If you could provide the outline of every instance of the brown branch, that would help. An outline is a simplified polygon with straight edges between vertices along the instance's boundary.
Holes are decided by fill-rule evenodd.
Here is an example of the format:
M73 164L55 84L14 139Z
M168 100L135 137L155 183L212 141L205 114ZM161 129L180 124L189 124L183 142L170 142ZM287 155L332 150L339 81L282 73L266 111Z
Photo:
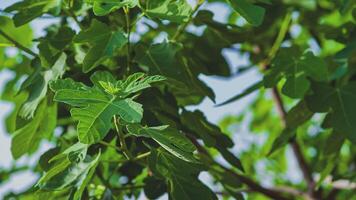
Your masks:
M315 190L315 186L316 184L312 176L312 173L308 165L307 161L306 161L302 152L300 146L297 141L294 138L290 143L291 146L294 154L298 162L298 164L302 172L304 178L308 186L308 194L312 197L316 199L320 199L320 194L316 191ZM283 125L286 126L287 118L286 120L287 114L287 112L285 108L284 109L284 104L282 99L276 87L272 88L273 97L275 100L278 112L279 112L282 119Z
M298 142L294 138L290 143L296 158L299 166L302 172L304 178L308 186L308 194L314 198L319 199L319 195L314 190L316 185L314 179L313 181L312 173L305 159ZM278 51L290 27L291 15L291 10L285 17L278 35L272 47L273 53L269 54L266 60L263 64L263 70L267 70L271 67L271 63ZM273 97L276 103L277 109L281 117L284 126L287 127L287 112L284 106L283 100L282 99L277 88L278 87L273 87L272 91Z
M282 192L267 188L262 186L253 180L243 175L237 173L232 170L220 165L219 165L220 167L230 174L238 179L243 183L248 186L251 190L258 192L264 195L273 199L284 200L291 200L295 198L293 198L284 196Z
M283 195L281 191L279 191L261 186L260 184L253 180L248 177L238 173L230 169L225 167L214 161L212 157L206 149L198 143L198 141L192 136L188 134L185 135L192 141L192 142L196 147L199 153L200 153L206 156L211 160L213 164L217 165L225 171L227 172L249 187L252 191L258 192L264 195L273 199L284 200L291 200L295 198L290 198Z

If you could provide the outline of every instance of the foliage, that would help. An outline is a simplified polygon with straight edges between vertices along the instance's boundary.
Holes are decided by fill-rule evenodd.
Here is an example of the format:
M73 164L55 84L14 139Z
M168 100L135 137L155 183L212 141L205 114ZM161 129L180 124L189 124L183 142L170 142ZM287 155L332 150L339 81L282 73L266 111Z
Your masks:
M14 76L5 84L1 99L15 106L4 122L11 137L11 152L15 162L24 156L38 157L42 141L49 141L53 147L41 155L36 166L14 166L8 169L0 169L0 184L4 184L17 172L27 170L39 175L37 183L22 192L5 194L5 199L121 199L145 197L155 200L165 194L173 200L248 199L355 199L356 87L356 1L352 0L175 0L21 0L2 10L0 18L0 69L10 71ZM215 102L215 93L199 78L203 75L230 78L248 71L258 72L261 78L251 81L243 92L224 97L227 101ZM188 109L207 98L222 107L239 100L252 93L256 93L253 101L239 114L226 116L218 125L209 122L201 111ZM224 53L225 49L248 56L249 66L239 66L236 73ZM42 37L34 36L29 24L35 20L57 19L45 29ZM217 21L210 6L222 5L228 8L227 19ZM297 170L300 180L294 180L287 175ZM202 174L208 174L208 178L202 178ZM340 186L337 182L348 183Z

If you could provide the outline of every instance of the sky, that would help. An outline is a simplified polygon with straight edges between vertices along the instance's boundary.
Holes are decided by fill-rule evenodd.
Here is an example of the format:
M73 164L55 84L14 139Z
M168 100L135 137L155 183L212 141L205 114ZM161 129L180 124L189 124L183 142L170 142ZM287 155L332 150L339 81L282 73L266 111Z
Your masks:
M218 77L201 75L199 78L205 82L208 86L212 88L216 96L216 102L219 103L241 92L246 88L261 79L261 75L257 71L251 70L247 72L231 78L222 78ZM216 123L227 115L239 113L246 109L253 99L255 98L256 94L252 94L242 99L227 105L219 107L216 107L214 103L206 97L199 106L189 106L189 110L199 109L204 113L210 122ZM12 111L12 105L9 103L0 101L0 168L7 168L11 166L12 160L10 149L10 138L4 127L4 118ZM9 182L0 186L0 200L2 195L7 190L20 191L36 182L37 176L28 172L22 172L13 176ZM233 51L226 49L223 54L232 68L231 68L234 73L239 66L243 66L248 64L248 55L241 55ZM203 6L203 9L207 9L212 10L215 14L214 19L218 21L224 22L230 9L219 3L214 3L213 5ZM39 156L40 155L51 147L51 144L47 142L43 142L40 148L40 152L30 158L26 157L21 158L17 163L20 164L27 164L32 166L36 163ZM54 21L48 20L37 20L31 23L36 37L44 35L43 28ZM2 87L12 74L7 71L2 71L0 74L0 92L2 91ZM1 10L15 1L13 0L0 0L0 7ZM290 173L290 177L293 179L298 179L298 173ZM241 133L251 140L256 139L247 133ZM203 173L200 178L204 180L210 179ZM234 150L238 151L240 142L236 141L237 145ZM188 30L193 29L192 27L188 27ZM160 40L165 39L164 36ZM293 165L293 160L291 162Z

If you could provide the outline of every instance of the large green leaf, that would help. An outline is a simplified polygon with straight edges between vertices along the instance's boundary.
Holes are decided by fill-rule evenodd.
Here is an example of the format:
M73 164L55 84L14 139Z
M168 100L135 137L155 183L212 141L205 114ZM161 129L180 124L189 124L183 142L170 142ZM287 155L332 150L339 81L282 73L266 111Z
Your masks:
M74 42L79 43L88 43L92 46L84 58L83 65L83 71L88 72L96 67L104 61L109 58L115 55L116 51L123 47L127 42L126 36L123 32L119 30L113 31L106 24L94 19L88 29L80 32L74 39Z
M120 99L119 97L104 93L97 88L82 87L72 88L67 88L66 85L81 85L69 79L65 80L60 80L53 83L51 88L55 89L56 93L54 99L57 101L69 104L75 107L71 111L72 116L74 119L79 121L78 128L78 134L80 142L88 144L95 143L103 139L110 129L112 122L113 115L119 115L121 119L129 123L139 123L142 118L142 114L143 110L141 105L129 99Z
M350 141L356 142L356 124L354 123L356 120L356 108L355 104L356 100L356 96L354 93L356 90L356 82L352 82L340 87L333 87L324 83L313 83L312 88L313 94L306 97L306 101L308 106L312 111L317 112L329 112L327 116L327 121L330 126L337 132L345 134Z
M114 11L123 7L127 7L131 8L135 7L138 3L138 0L120 0L122 1L114 0L89 0L87 1L93 5L93 11L95 15L99 16L103 16L108 14Z
M11 152L14 158L17 159L26 154L31 154L35 152L38 148L40 143L43 139L49 139L53 132L56 126L57 114L57 108L56 104L47 105L46 98L40 105L36 112L34 118L24 126L13 133L13 137L11 143Z
M87 154L88 145L80 143L77 143L67 148L66 150L59 154L46 161L45 165L49 165L50 167L43 175L36 185L40 185L39 186L44 184L55 176L64 171L69 165L73 163L77 163L83 161Z
M177 157L183 160L190 162L197 162L193 155L193 153L196 149L192 142L181 133L176 130L172 128L168 128L168 126L150 127L143 127L139 125L135 124L131 124L126 127L130 134L141 137L147 137L151 138L160 144L164 148L171 153Z
M264 8L256 5L254 5L247 0L227 0L230 4L235 10L237 12L243 17L247 20L246 21L255 26L259 26L263 21L265 10Z
M93 176L95 169L99 162L100 153L94 158L88 156L84 159L78 162L74 162L67 166L64 170L45 181L44 181L37 185L39 186L41 190L63 190L69 188L72 190L73 195L73 199L80 200L84 190Z
M183 111L181 114L181 119L182 123L185 127L187 129L192 133L193 133L199 136L204 142L208 147L216 147L229 148L233 146L233 143L230 138L221 131L220 128L213 124L209 122L201 111L197 110L192 112L190 111Z
M28 77L22 85L21 88L23 91L24 89L29 90L29 97L23 105L19 113L21 117L28 118L32 118L37 107L43 98L44 99L47 93L49 83L59 78L63 75L65 71L66 61L67 57L65 53L62 53L54 64L51 69L49 69L42 71L42 68L37 64L35 71Z
M210 200L217 199L214 193L205 185L201 182L198 178L199 173L204 169L202 165L194 163L187 162L177 158L168 153L162 149L152 150L149 158L149 162L150 168L155 174L167 180L169 184L169 193L171 198L175 200L194 200L199 199Z
M185 0L146 0L141 7L146 15L152 18L158 18L168 20L174 22L187 22L189 19L192 9L188 2Z
M61 4L62 0L24 0L20 2L18 2L6 8L5 11L8 12L17 11L13 18L15 26L20 26L27 23L40 16L46 13L50 12L54 14L59 14L59 13L61 9Z
M308 78L318 81L324 81L329 79L327 66L325 62L320 58L313 55L313 53L308 51L303 53L299 48L295 47L289 48L281 48L272 63L271 68L265 76L264 79L264 85L267 87L273 87L283 78L287 79L281 91L286 95L292 98L299 98L303 97L308 90L310 86L310 82Z

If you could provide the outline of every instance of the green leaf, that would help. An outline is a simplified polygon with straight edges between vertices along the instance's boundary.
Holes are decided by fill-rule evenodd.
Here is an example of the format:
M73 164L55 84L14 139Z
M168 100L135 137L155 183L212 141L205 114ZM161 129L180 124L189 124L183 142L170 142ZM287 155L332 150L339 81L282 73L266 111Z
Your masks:
M247 0L227 0L228 3L232 6L234 10L240 14L246 21L255 26L260 26L258 25L262 24L265 13L265 9L262 7L254 5Z
M81 199L81 196L85 188L92 177L96 167L99 163L100 153L94 158L88 156L83 160L79 162L72 163L66 167L63 171L50 178L44 182L40 182L39 186L41 190L63 190L67 188L71 188L74 195L73 199Z
M310 82L307 78L311 78L316 81L324 81L329 80L328 72L326 64L322 59L315 56L309 51L302 53L300 49L296 47L289 48L281 48L272 63L271 68L265 76L264 79L264 85L267 87L273 87L283 78L287 79L281 91L286 95L292 98L302 98L308 90L310 86Z
M189 200L203 199L206 200L213 200L217 199L214 193L205 185L201 182L198 178L199 173L204 169L202 165L194 163L186 162L173 156L162 149L152 150L149 159L149 165L153 172L168 181L170 197L174 200L182 200L180 199Z
M61 153L49 159L47 164L53 164L51 168L44 174L38 182L37 185L42 185L44 184L55 176L64 171L69 165L73 163L77 163L83 161L87 154L88 146L88 145L80 143L77 143L71 146Z
M117 84L121 89L122 87L123 94L130 94L135 93L144 89L151 87L152 82L153 83L162 81L167 79L164 77L159 75L147 76L146 77L144 73L135 73L127 77L127 78L123 83Z
M93 11L95 15L99 16L103 16L108 14L123 7L128 6L126 7L132 8L138 5L138 0L123 0L119 1L115 0L89 0L88 2L92 4L93 4Z
M24 126L13 133L13 137L11 141L11 152L14 158L17 159L26 154L31 154L35 152L38 148L40 143L43 139L49 139L53 132L56 126L57 114L57 108L56 104L47 105L46 98L40 105L36 112L36 114L33 119Z
M39 38L40 42L38 46L39 52L39 59L40 57L42 67L50 67L55 63L57 58L58 58L57 55L64 51L66 47L70 46L70 45L75 34L75 33L71 28L64 26L57 29L51 30L50 29L50 34L43 38Z
M8 12L17 11L13 18L15 26L20 26L25 24L33 20L34 19L39 17L45 13L48 13L59 14L61 9L61 0L24 0L20 2L18 2L6 8L5 11Z
M41 72L41 68L39 67L29 76L21 86L21 90L28 89L29 91L29 97L23 105L19 113L21 117L28 118L32 118L37 107L40 103L42 99L44 99L47 93L49 83L59 78L63 75L65 71L66 61L67 57L65 53L62 53L52 67L52 68Z
M141 9L142 8L144 13L149 17L154 18L158 18L171 21L172 22L178 22L176 23L186 22L189 20L192 9L190 5L188 4L186 0L148 0L143 3L145 5L141 5Z
M181 44L172 42L162 42L164 43L154 44L147 48L142 45L137 47L135 60L139 63L141 68L149 73L149 74L154 75L158 74L167 77L166 81L167 85L178 99L179 103L183 105L192 104L196 104L200 102L203 97L207 96L214 101L215 96L211 89L204 85L197 77L198 75L194 73L186 61L177 54L181 50L182 46Z
M208 147L214 147L229 148L233 146L233 143L229 137L222 132L221 131L219 127L209 122L208 121L202 112L198 110L197 110L193 112L189 111L183 111L181 114L181 120L183 125L188 129L190 133L194 133L200 137Z
M103 92L96 88L83 87L69 79L64 80L60 80L52 84L51 88L57 90L54 99L57 101L65 103L77 107L71 109L72 118L79 121L78 127L78 133L79 139L82 143L89 144L95 143L103 139L110 129L112 122L113 115L119 115L121 119L129 123L137 123L141 122L143 110L141 105L129 99L121 99L118 97L103 93ZM66 88L67 85L71 85L78 88Z
M295 137L297 128L305 123L309 120L310 120L314 113L310 111L305 101L301 101L293 107L288 112L286 116L286 127L278 137L274 140L270 151L269 154L273 154L272 153L288 144L288 142Z
M327 117L330 124L332 128L336 131L345 134L352 142L356 142L356 124L352 123L356 120L355 104L356 100L356 94L353 92L356 91L356 82L350 82L343 86L337 87L333 87L328 85L324 83L313 83L312 88L313 94L306 97L306 101L308 106L312 111L317 112L325 112L330 111Z
M147 198L152 199L157 199L164 194L167 190L167 186L165 182L164 181L153 176L147 176L144 180L145 185L144 186L144 193Z
M131 94L136 93L144 89L151 87L152 82L153 83L162 81L167 79L165 77L158 75L148 76L147 77L145 73L140 72L132 74L126 78L125 82L121 80L117 81L115 79L110 73L106 72L97 71L91 77L91 81L96 85L100 87L106 91L107 93L115 95L116 94L122 98L126 97Z
M102 63L109 58L115 55L116 51L120 49L127 43L127 39L124 33L120 30L114 31L110 30L110 27L106 25L106 24L94 19L88 29L84 31L82 31L74 38L74 42L79 43L90 43L91 47L85 57L83 63L83 71L86 73L90 71Z
M172 128L168 128L168 126L148 127L143 127L137 124L131 124L126 127L130 134L141 137L147 137L151 138L161 145L165 149L177 157L183 160L190 162L195 162L197 161L193 154L196 149L192 142L181 133L176 130Z

